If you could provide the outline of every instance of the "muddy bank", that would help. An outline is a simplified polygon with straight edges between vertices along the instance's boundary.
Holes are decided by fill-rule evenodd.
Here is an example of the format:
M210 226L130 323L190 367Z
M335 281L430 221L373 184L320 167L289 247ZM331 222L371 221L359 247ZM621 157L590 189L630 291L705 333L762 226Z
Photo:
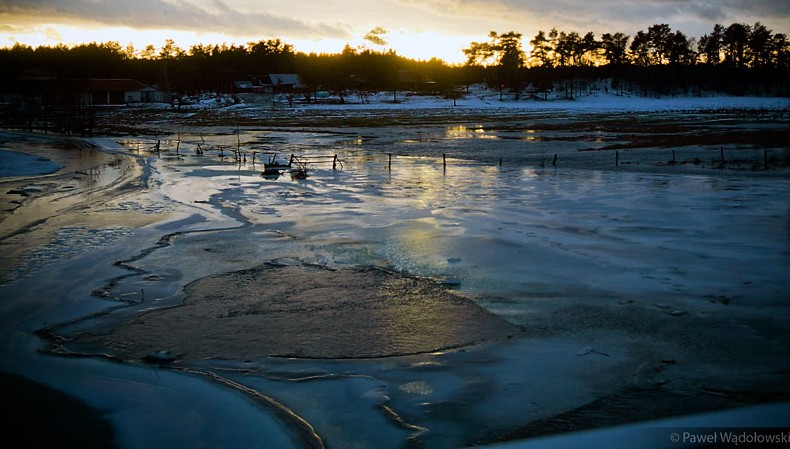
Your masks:
M185 286L186 298L182 306L148 312L120 325L108 335L79 338L76 342L93 346L100 344L122 359L142 359L152 352L165 350L174 356L185 359L253 359L267 357L340 358L372 358L424 353L502 339L521 334L521 330L472 302L448 291L437 282L415 278L377 268L346 268L332 269L299 265L267 264L251 269L209 276Z
M129 235L133 229L163 219L164 208L138 199L148 189L149 168L143 158L108 152L87 141L65 137L32 135L13 133L0 133L0 145L15 152L47 160L62 167L53 173L10 176L0 178L0 276L0 283L14 281L53 261L78 254L88 249L114 242Z

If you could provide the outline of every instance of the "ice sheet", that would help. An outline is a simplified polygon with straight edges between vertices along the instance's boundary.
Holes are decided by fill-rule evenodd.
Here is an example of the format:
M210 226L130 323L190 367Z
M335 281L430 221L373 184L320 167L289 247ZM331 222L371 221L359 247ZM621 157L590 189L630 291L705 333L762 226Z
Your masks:
M790 182L780 174L704 170L691 173L611 168L593 169L509 161L499 167L499 154L514 155L529 141L501 139L503 135L555 134L550 131L462 129L441 124L400 131L398 127L312 131L244 129L238 140L257 143L259 154L338 155L344 163L340 171L325 165L312 167L306 180L262 178L261 165L219 157L215 148L199 158L185 138L180 154L145 155L153 177L146 190L112 205L113 213L130 214L136 209L169 211L159 221L113 238L93 241L83 254L47 261L36 276L2 287L4 324L3 367L71 391L96 406L112 410L126 447L207 441L255 442L263 434L275 445L300 442L305 430L266 405L250 403L245 388L270 397L311 424L328 445L401 446L413 440L428 447L454 447L495 440L531 422L540 422L600 400L635 406L629 392L655 389L671 398L737 396L759 390L768 395L786 385L788 334L787 328L790 257ZM30 332L93 313L91 320L74 321L57 329L67 335L110 329L111 316L177 305L184 299L183 285L204 277L253 267L268 261L340 267L374 265L436 279L525 330L525 337L499 344L419 356L373 360L318 361L309 359L187 360L175 365L185 372L30 354L43 346ZM232 147L238 136L205 134L208 145ZM166 426L188 409L190 425L181 430ZM557 143L561 155L573 155L580 143ZM105 316L99 312L128 303L136 305ZM535 154L555 148L540 139ZM233 382L205 382L208 374ZM136 154L134 147L113 149Z

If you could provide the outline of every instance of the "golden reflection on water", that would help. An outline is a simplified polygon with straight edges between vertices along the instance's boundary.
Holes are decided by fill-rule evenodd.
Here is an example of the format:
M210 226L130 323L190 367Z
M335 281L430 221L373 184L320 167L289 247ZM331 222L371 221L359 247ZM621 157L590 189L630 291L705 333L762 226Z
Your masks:
M431 218L425 218L415 222L410 226L404 227L401 232L397 235L398 243L406 253L419 259L424 259L437 254L441 254L444 249L440 245L441 239L439 239L442 233L438 220Z
M529 142L534 142L539 140L539 138L535 135L539 132L538 131L534 129L527 129L522 132L527 135L523 137L521 137L521 140Z
M428 284L416 283L409 279L390 278L380 285L380 296L387 303L386 307L377 308L378 317L369 317L379 322L380 327L375 335L367 337L380 339L379 346L395 348L410 348L409 352L417 352L413 349L434 350L447 347L449 342L466 340L478 330L474 327L475 320L482 320L482 316L470 316L468 312L475 306L457 298L443 297L435 287ZM414 392L428 390L427 386L417 384L411 386ZM431 344L432 348L428 349L425 344L432 340L443 341L443 344ZM486 324L480 321L480 329L485 328ZM426 241L419 238L420 243Z
M447 126L445 129L445 138L450 139L470 139L474 138L485 139L499 139L499 137L491 131L487 131L482 124L478 124L471 127L464 125L457 125Z

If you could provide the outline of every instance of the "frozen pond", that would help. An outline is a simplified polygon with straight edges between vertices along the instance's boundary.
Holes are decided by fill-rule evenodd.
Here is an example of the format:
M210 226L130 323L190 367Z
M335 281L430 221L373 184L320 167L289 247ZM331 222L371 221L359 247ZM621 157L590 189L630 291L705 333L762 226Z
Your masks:
M152 170L146 185L100 205L102 224L64 227L53 233L53 241L77 230L92 237L90 250L30 268L36 272L0 287L5 303L2 316L27 311L3 329L41 329L76 341L57 346L58 350L134 359L121 366L95 359L66 359L30 353L39 343L18 334L4 346L6 368L45 381L41 371L56 366L72 373L49 381L110 412L125 443L164 448L168 442L136 433L146 421L137 414L148 397L166 402L148 420L171 419L191 403L187 391L201 391L188 432L161 431L171 440L187 446L200 438L196 429L217 418L207 432L215 442L227 437L227 427L251 407L243 419L267 434L239 429L233 440L320 447L459 447L565 430L562 416L577 416L574 425L592 427L759 402L766 396L787 394L790 270L790 180L784 175L690 167L676 171L614 166L608 152L588 170L582 162L553 166L550 156L558 152L562 161L575 157L579 146L612 144L613 137L567 136L567 130L470 126L423 126L400 133L395 127L314 131L249 129L237 134L196 133L102 142L114 153L145 157ZM249 345L229 351L231 335L202 331L191 336L197 346L181 346L156 324L158 313L189 324L220 319L232 309L215 309L214 316L179 314L190 284L228 273L249 273L266 264L271 267L317 267L338 272L368 266L444 285L451 293L521 331L503 337L495 331L478 341L369 358L355 357L353 338L328 358L302 357L297 349L280 355ZM276 152L280 159L338 155L337 170L328 161L308 166L308 179L261 176L262 162ZM144 351L167 351L176 358L155 382L124 332L134 327L158 338ZM292 345L312 344L310 328L295 313ZM459 313L430 318L444 327L474 327ZM128 217L144 213L153 222L122 227L108 216ZM353 335L371 345L381 332L361 326ZM391 316L392 332L414 332L400 316ZM518 158L532 134L536 147L529 157ZM210 408L214 401L227 401L227 417ZM133 388L138 399L127 398L112 387ZM232 159L235 146L247 148L241 160ZM750 160L762 161L762 152L749 148ZM666 159L668 149L654 147L651 151ZM45 297L61 297L56 304L43 305ZM696 147L691 150L707 156L713 149ZM23 300L35 296L39 311ZM87 379L103 379L94 391ZM260 328L261 339L276 328ZM30 248L31 258L47 247ZM294 278L294 288L311 277Z

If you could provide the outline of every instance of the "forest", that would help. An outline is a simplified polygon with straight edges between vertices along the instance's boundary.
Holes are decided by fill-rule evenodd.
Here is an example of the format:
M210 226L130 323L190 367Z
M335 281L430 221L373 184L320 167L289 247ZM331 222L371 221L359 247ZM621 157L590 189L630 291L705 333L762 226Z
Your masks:
M700 95L713 92L717 93L786 96L790 94L790 43L786 34L774 32L758 22L752 25L736 23L725 26L717 23L709 33L699 37L690 37L666 24L656 24L631 36L618 32L599 35L560 30L538 31L528 42L528 51L524 50L523 34L513 31L502 33L492 31L485 42L472 42L464 50L465 64L449 65L440 59L414 60L400 56L395 51L346 46L340 54L297 53L292 46L278 39L263 40L245 45L195 45L185 51L168 39L160 49L150 45L140 51L114 42L32 47L20 44L0 50L0 77L6 87L24 77L49 77L63 79L130 78L181 95L203 92L233 92L235 81L251 76L273 73L297 73L312 92L327 91L343 97L350 92L377 92L404 89L404 73L411 81L407 89L448 96L461 96L469 85L483 83L520 97L547 98L550 93L570 98L583 95L606 79L606 88L641 95Z

